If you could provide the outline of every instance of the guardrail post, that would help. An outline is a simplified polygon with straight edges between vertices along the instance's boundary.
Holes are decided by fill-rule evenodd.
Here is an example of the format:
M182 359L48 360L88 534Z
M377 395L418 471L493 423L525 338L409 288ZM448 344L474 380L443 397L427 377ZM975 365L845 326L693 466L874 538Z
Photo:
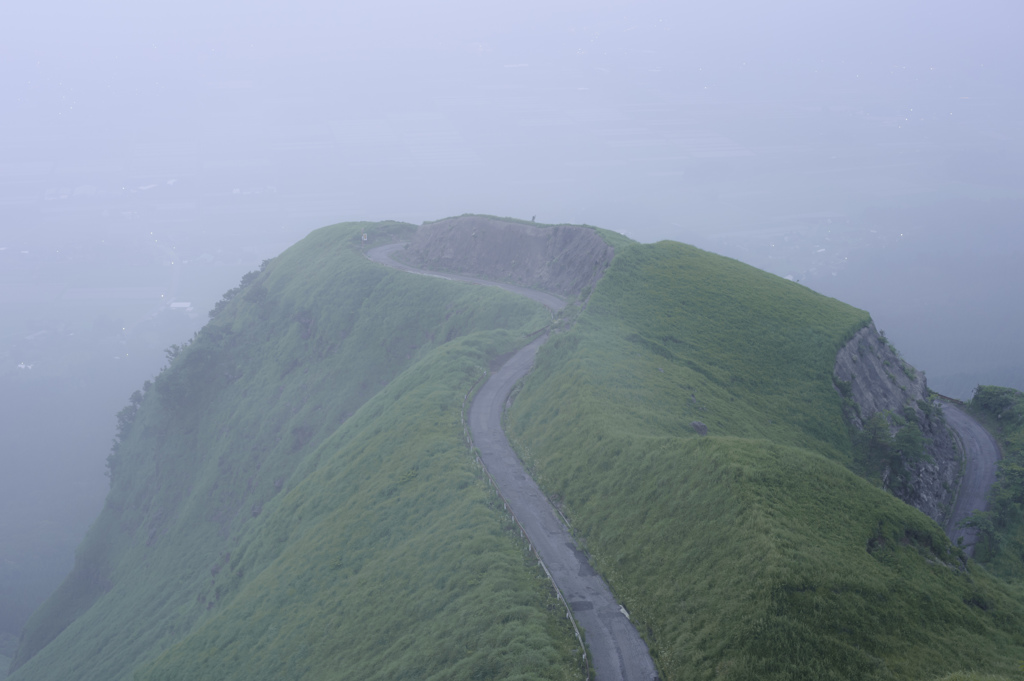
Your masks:
M556 594L556 598L566 607L566 617L570 622L581 648L582 663L585 670L585 681L590 681L590 667L583 638L569 604L565 599L539 554L528 539L528 550L537 557L539 566L543 569ZM513 521L520 529L521 537L529 538L517 517L509 510L508 505L479 455L474 458L479 463L485 474L485 485L493 484L496 494L502 499L504 510L509 513ZM486 370L483 376L475 382L473 386L464 396L461 414L464 430L467 434L467 442L471 452L474 448L471 435L465 420L465 406L468 396L487 375Z

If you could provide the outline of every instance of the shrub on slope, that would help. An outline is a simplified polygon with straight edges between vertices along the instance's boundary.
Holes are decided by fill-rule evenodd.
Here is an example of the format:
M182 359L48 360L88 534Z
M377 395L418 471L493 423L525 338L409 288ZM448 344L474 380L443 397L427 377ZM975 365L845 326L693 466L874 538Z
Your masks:
M507 352L551 318L542 307L501 291L418 277L375 266L359 256L359 235L400 232L408 226L355 224L320 229L243 282L205 327L124 414L119 443L111 461L112 487L105 507L79 551L74 572L26 628L13 678L129 679L136 669L183 640L183 649L203 651L199 659L166 655L150 673L203 678L204 671L174 672L175 665L200 661L219 678L262 650L261 664L290 678L315 678L339 666L430 672L455 660L466 669L527 678L553 678L576 663L562 613L549 609L548 589L501 526L502 515L488 505L465 448L459 416L463 398L492 357ZM445 630L464 647L447 650L436 638ZM485 591L499 604L511 604L509 609L480 606ZM396 641L419 640L397 652ZM492 572L475 583L480 567Z
M862 312L752 268L676 243L622 248L573 329L543 347L506 420L517 447L547 492L563 507L606 578L648 640L664 678L781 679L866 678L931 678L960 668L1009 672L1024 653L1024 613L1019 594L962 559L933 521L844 469L851 445L831 376L836 351L868 318ZM692 424L703 423L711 435L701 438Z
M978 386L968 408L998 440L1003 458L998 465L997 481L989 494L989 511L975 513L969 522L979 528L979 541L975 548L975 557L996 574L1019 583L1024 581L1024 393L1013 389L994 386Z

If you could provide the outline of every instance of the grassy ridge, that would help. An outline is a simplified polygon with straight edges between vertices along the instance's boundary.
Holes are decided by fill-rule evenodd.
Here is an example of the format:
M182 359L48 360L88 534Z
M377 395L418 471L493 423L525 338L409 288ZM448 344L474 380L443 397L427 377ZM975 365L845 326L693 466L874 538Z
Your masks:
M837 349L868 319L864 313L738 263L675 243L621 249L574 329L543 347L507 418L514 443L546 491L564 507L602 572L647 638L664 679L933 678L962 668L1010 673L1024 653L1024 611L1019 592L963 561L934 522L846 470L852 445L830 377ZM697 437L693 421L705 423L711 436Z
M543 575L509 536L511 530L459 439L461 395L474 382L489 354L514 347L513 338L481 334L444 346L399 377L319 449L320 466L278 502L269 520L246 538L212 586L230 591L245 582L227 606L138 676L142 679L225 679L356 678L364 679L579 678L571 631Z
M106 507L79 552L75 571L27 628L15 679L375 679L579 679L579 651L561 609L465 450L459 416L463 398L487 366L551 320L541 307L498 290L416 277L371 265L357 254L362 231L379 241L406 235L409 225L347 224L317 231L231 291L211 322L121 414L120 444L111 459L112 490ZM540 483L564 509L601 570L650 644L663 678L782 679L897 678L1008 679L1024 656L1024 593L963 559L932 521L847 471L852 447L831 373L836 351L868 318L864 313L752 268L678 244L629 245L619 238L616 259L572 329L549 340L508 414L508 432Z
M349 669L358 677L398 677L400 669L422 679L456 669L455 677L572 678L579 675L574 639L549 591L481 484L462 440L461 400L493 357L507 353L551 318L543 307L498 290L417 277L372 265L357 252L363 230L376 240L401 235L409 226L354 224L321 229L244 281L218 309L215 317L123 413L119 447L111 459L112 487L105 508L78 553L75 571L26 628L15 678L129 679L142 664L151 678L320 678Z
M581 334L602 339L599 354L588 354L590 380L598 381L590 395L607 403L602 407L617 416L616 430L648 435L653 427L659 433L680 435L692 433L691 420L705 422L710 432L829 447L829 456L846 458L850 437L829 378L838 347L869 320L866 314L792 283L726 258L717 257L685 245L667 242L651 246L635 246L618 257L589 303L588 314L578 321ZM651 363L633 364L625 359L638 356L651 358ZM551 363L563 360L552 352Z

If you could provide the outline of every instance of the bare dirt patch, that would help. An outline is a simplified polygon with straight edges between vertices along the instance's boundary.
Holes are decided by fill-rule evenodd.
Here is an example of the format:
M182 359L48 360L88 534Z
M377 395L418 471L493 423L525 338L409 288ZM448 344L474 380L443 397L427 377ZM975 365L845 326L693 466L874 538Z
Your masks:
M546 291L571 298L589 291L599 279L614 255L614 249L605 242L594 229L575 225L537 225L508 221L486 216L467 215L422 225L401 258L409 264L429 270L454 272Z

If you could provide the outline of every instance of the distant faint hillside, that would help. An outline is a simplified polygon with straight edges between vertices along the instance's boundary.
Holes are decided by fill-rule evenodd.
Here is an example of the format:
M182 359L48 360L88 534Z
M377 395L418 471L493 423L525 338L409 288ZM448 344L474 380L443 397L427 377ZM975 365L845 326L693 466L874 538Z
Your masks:
M981 372L977 374L968 374L964 373L929 376L929 381L937 392L962 400L970 400L978 385L993 385L1009 387L1017 390L1024 391L1024 370L1013 368L1007 368L1002 370Z

